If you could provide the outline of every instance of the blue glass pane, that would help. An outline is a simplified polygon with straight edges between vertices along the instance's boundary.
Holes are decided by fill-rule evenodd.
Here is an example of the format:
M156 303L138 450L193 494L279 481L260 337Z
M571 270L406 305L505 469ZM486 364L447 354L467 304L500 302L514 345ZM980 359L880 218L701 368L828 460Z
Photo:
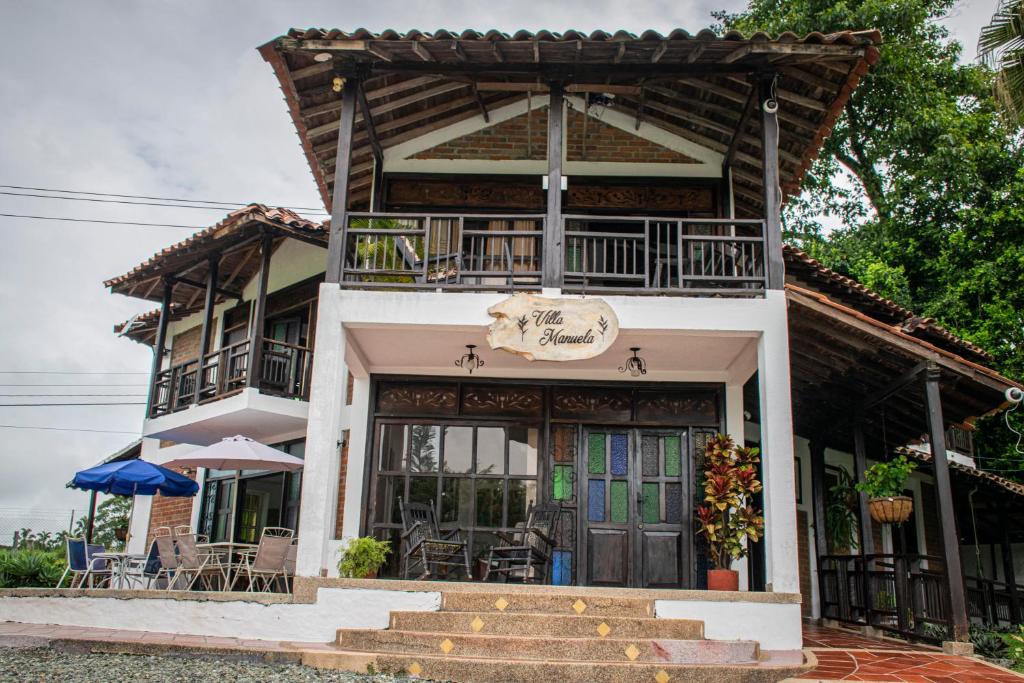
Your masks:
M553 554L553 562L552 585L570 585L572 582L572 551L562 550L556 550Z
M627 475L628 450L628 437L623 434L613 434L611 437L611 473L618 476Z
M603 522L605 519L605 481L602 479L590 479L588 482L588 520L592 522Z

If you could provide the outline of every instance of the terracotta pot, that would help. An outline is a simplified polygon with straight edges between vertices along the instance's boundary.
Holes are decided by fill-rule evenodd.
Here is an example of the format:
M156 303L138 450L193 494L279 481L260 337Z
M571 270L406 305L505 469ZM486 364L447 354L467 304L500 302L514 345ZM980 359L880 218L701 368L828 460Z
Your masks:
M737 571L726 569L713 569L707 571L707 578L708 590L734 591L738 591L739 576Z
M127 539L128 527L119 527L114 530L114 533L116 540L123 542Z
M869 511L872 519L879 523L898 524L905 522L911 515L913 508L913 499L906 496L892 496L894 497L876 498L869 500Z

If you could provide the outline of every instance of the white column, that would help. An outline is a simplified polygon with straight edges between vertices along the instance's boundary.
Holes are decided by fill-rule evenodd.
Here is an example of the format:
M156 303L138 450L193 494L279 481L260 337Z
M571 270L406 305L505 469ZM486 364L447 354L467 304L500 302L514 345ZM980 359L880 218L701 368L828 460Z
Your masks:
M794 472L794 454L786 302L783 290L769 290L766 303L772 307L772 314L758 343L758 356L763 466L766 567L766 583L768 591L793 593L799 593L799 573Z
M363 486L368 458L366 448L367 440L371 438L368 429L370 386L370 378L355 378L353 385L352 405L350 406L348 463L345 484L345 503L342 535L345 539L359 536L361 527L361 517L364 499ZM366 498L371 494L365 493Z
M346 389L345 338L340 311L335 298L329 295L336 291L336 285L322 284L318 307L318 320L316 330L316 352L314 356L298 536L296 575L316 578L327 565L325 555L328 543L334 537L340 458L340 440Z

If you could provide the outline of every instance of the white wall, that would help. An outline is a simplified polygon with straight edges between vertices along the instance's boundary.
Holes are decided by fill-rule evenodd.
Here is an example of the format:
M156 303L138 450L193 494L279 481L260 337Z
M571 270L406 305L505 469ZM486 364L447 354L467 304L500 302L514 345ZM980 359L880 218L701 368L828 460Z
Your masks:
M800 603L726 602L707 600L679 601L667 600L657 600L654 605L657 618L694 619L704 621L704 638L716 640L753 640L758 642L763 650L792 651L802 649Z

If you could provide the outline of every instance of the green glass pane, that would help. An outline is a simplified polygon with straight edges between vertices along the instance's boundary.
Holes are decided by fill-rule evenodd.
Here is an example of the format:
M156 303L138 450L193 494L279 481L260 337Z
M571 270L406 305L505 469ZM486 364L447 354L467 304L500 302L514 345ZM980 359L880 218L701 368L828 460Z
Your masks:
M659 483L643 483L642 488L642 519L644 523L659 523L661 520L660 512Z
M553 494L554 500L572 500L573 465L555 465L553 478L554 482L553 489Z
M601 474L605 473L606 463L606 442L604 434L590 434L588 437L588 472L592 474Z
M612 481L610 485L611 506L610 513L610 521L614 523L628 523L628 483L625 481Z
M670 477L681 476L681 440L679 436L669 436L664 438L665 470L665 476Z

